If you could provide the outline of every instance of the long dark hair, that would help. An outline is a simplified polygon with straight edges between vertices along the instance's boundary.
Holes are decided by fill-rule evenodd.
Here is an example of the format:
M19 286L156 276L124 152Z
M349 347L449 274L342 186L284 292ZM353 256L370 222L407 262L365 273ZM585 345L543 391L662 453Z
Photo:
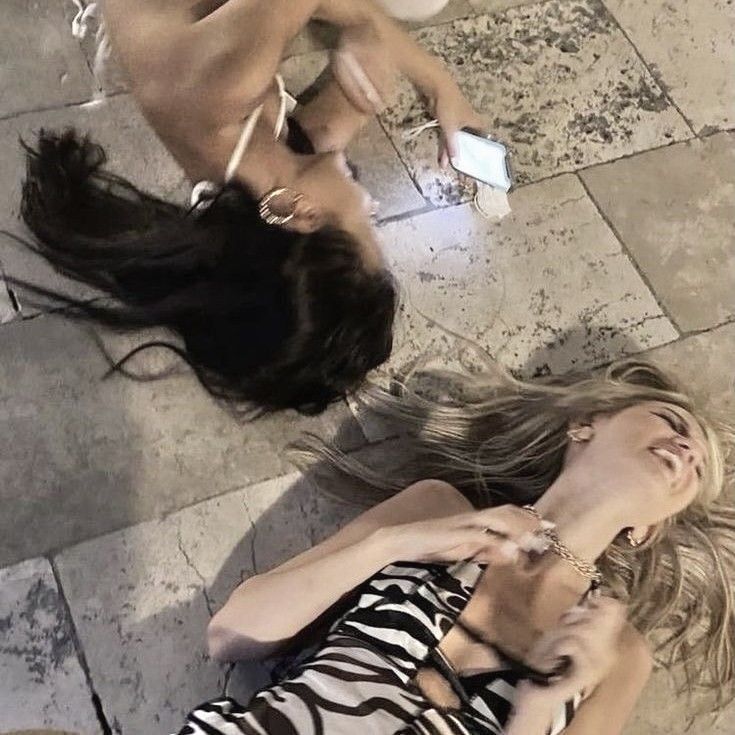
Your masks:
M127 181L101 168L106 160L104 149L70 129L60 134L41 130L36 149L24 144L28 171L23 187L21 214L37 241L28 244L64 274L98 288L110 298L82 302L27 283L19 284L36 297L72 307L68 314L124 330L163 325L181 338L181 342L144 342L114 366L118 369L139 350L162 345L176 352L190 365L205 388L217 398L260 412L289 408L315 414L359 385L368 371L382 363L390 353L397 292L387 270L369 271L363 266L356 241L347 233L327 228L306 236L268 225L260 219L256 200L240 185L227 185L200 215L141 191Z

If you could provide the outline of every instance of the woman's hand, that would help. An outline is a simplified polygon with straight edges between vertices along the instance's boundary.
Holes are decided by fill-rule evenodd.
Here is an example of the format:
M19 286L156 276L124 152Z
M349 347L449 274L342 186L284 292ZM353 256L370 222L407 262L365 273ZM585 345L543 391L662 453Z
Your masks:
M589 694L610 674L620 655L622 634L626 626L626 607L612 598L593 598L563 614L557 627L543 635L525 658L528 665L542 672L558 672L546 687L524 681L520 686L515 712L505 735L541 735L545 733L552 718L561 706L579 693Z
M435 519L402 524L383 528L376 531L376 541L386 549L389 557L396 561L453 562L469 559L485 562L494 561L514 561L521 551L542 551L546 542L536 534L541 527L538 520L530 514L515 506L508 505Z
M378 114L388 105L399 73L403 73L426 99L432 114L437 118L442 132L442 138L438 159L442 167L447 165L451 157L457 154L456 134L465 126L482 131L484 124L440 59L433 56L413 41L403 30L387 21L357 25L345 29L342 34L339 47L332 56L332 72L349 100L357 109L366 114Z
M438 160L441 167L445 168L452 157L458 155L457 133L464 128L471 128L481 133L483 132L484 124L481 118L463 94L458 85L447 72L437 80L434 86L425 92L431 109L439 124L442 134Z

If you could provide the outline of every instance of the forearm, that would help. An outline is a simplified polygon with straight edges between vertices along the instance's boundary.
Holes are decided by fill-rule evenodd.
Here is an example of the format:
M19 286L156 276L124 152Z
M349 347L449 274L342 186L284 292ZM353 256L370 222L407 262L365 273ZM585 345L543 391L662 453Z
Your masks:
M645 653L634 652L619 659L619 663L582 704L564 735L620 735L634 708L650 676L651 670L650 658L646 658Z
M208 631L210 653L216 658L229 661L250 658L264 658L306 627L352 590L396 558L383 533L375 532L363 539L331 554L297 566L274 571L251 578L238 587L225 605L212 619Z

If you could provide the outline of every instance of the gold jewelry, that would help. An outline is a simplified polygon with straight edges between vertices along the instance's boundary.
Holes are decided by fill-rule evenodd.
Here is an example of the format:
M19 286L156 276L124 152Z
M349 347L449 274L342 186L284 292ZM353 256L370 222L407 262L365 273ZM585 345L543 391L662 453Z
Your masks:
M259 214L262 220L268 224L274 226L281 226L289 222L294 219L298 202L303 198L303 194L294 194L292 205L292 210L289 214L283 215L278 215L271 210L270 205L272 200L290 191L287 187L279 187L273 189L265 194L259 202Z
M636 539L633 534L633 529L629 528L626 535L630 546L636 548L642 545L648 538L647 536L642 539Z
M590 581L593 588L597 588L601 585L603 578L601 573L595 564L578 558L562 543L554 528L541 528L540 534L549 542L551 550L558 556L566 561L581 575ZM523 509L532 514L535 518L541 522L545 520L537 510L531 505L524 505Z
M592 426L588 424L585 424L577 428L567 430L567 436L571 441L579 443L590 441L594 434Z

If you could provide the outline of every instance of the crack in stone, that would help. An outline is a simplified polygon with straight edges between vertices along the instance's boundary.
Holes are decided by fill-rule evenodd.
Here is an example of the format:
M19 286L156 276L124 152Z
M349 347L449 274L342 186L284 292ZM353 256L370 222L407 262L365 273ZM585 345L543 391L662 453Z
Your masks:
M243 497L243 505L251 527L250 539L251 555L251 564L254 574L258 574L258 568L256 554L257 528L256 524L254 523L252 514L248 505L247 500Z
M181 529L177 527L177 536L176 534L178 548L184 558L186 563L199 579L202 585L201 589L210 618L214 616L214 607L212 601L209 596L205 578L194 564L184 547L181 537Z

